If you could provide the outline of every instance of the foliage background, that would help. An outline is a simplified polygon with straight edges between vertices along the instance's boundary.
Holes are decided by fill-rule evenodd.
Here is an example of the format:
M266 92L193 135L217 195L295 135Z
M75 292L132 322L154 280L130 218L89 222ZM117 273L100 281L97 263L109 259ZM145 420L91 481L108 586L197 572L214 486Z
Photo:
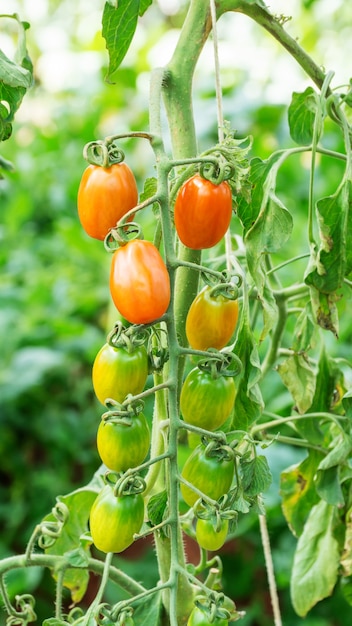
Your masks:
M101 411L91 387L91 365L112 320L107 284L108 260L102 245L83 234L76 215L76 193L84 166L81 150L86 142L116 132L148 128L148 97L150 70L169 58L181 27L187 2L159 0L140 22L135 40L112 86L103 82L108 61L100 31L103 2L75 2L51 0L4 0L3 13L17 13L31 24L27 44L35 67L35 84L17 115L12 138L1 146L1 154L15 164L15 170L0 181L0 339L1 345L0 400L0 557L22 552L35 524L52 508L57 494L64 494L88 481L100 463L94 442ZM275 147L292 145L287 124L287 108L293 91L303 90L310 83L296 65L267 34L238 14L219 21L220 54L225 116L240 136L253 135L253 154L265 158ZM349 35L352 18L352 4L337 0L332 4L325 0L271 1L271 11L293 16L286 27L321 66L335 71L335 84L348 82L351 72L347 62L352 56L352 41ZM344 626L351 623L352 611L337 588L332 598L321 603L302 621L291 609L288 586L295 539L288 530L281 512L277 485L280 471L303 457L305 453L277 445L268 450L274 483L266 497L269 525L285 624L291 626L304 622L309 626ZM242 624L266 626L272 623L260 538L256 519L249 514L238 528L237 537L223 549L226 591L248 612ZM206 148L217 140L216 107L211 43L201 55L194 82L194 108L200 149ZM279 193L297 220L305 219L308 173L302 156L287 161L279 180ZM52 587L50 576L31 570L11 575L9 585L14 594L40 588L37 609L40 622L51 611ZM127 162L134 170L141 191L144 178L153 174L150 155L142 143L125 144ZM143 569L145 581L157 579L151 546L145 546L142 567L131 549L123 566L131 573ZM264 393L266 401L284 414L290 402L274 374L272 384ZM328 338L332 354L348 357L352 340L348 314L342 324L340 342ZM322 194L335 190L339 164L327 168L323 158L320 163L318 187ZM10 20L1 20L1 47L10 55L14 36ZM331 149L339 149L339 140L332 125L328 135ZM148 213L144 219L148 237ZM339 305L348 310L348 300ZM295 189L294 198L286 192Z

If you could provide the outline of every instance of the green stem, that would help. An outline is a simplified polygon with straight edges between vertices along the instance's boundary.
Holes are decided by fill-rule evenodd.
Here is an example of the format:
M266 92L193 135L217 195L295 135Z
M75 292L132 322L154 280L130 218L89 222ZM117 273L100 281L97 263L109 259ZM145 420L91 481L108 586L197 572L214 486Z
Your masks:
M62 569L74 569L65 556L34 553L30 556L32 557L29 565L26 554L18 555L5 558L0 561L0 576L2 576L11 570L16 569L20 569L28 567L45 567L56 571ZM116 567L110 565L109 572L110 580L118 585L127 592L131 596L144 592L145 588ZM103 576L104 562L93 558L88 559L87 569L96 575Z
M248 0L218 0L218 17L228 11L233 11L241 13L248 16L261 26L275 38L289 53L297 62L317 86L321 88L325 78L325 73L301 47L296 40L289 35L283 27L279 19L273 15L265 8L256 3L248 2Z

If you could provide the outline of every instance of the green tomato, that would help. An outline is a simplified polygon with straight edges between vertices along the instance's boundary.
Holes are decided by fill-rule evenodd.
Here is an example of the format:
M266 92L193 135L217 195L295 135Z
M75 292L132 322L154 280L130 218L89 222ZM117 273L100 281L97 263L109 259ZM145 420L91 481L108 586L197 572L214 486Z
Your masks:
M200 443L193 451L186 461L180 475L184 478L207 496L217 501L221 496L229 491L232 483L234 472L234 460L225 457L220 458L206 454L206 449L204 445ZM190 507L193 506L200 496L189 487L181 482L180 488L184 500Z
M122 402L128 394L134 395L143 391L148 375L148 357L146 348L142 345L132 347L130 350L122 346L115 347L107 343L99 350L94 361L92 373L92 380L95 393L100 402L104 405L107 398L110 398L118 402Z
M211 623L209 620L209 616L204 611L197 607L195 607L192 612L188 619L187 626L228 626L228 620L220 617L215 617Z
M230 415L235 400L236 390L234 379L229 376L213 376L211 372L194 367L188 374L182 386L180 398L180 407L184 420L189 424L212 431L222 426Z
M97 448L102 462L111 470L116 472L125 471L130 468L136 467L142 463L147 455L150 445L150 433L147 421L143 412L136 415L132 415L129 420L122 420L117 422L101 420L97 434Z
M215 551L220 549L226 541L229 523L227 519L222 519L218 530L211 519L204 519L198 518L196 524L196 540L201 548L211 551Z
M119 496L115 496L113 489L110 485L105 485L95 500L91 509L89 523L93 542L96 548L106 553L110 552L119 553L123 551L133 543L133 536L140 531L144 518L144 500L142 494L128 494Z

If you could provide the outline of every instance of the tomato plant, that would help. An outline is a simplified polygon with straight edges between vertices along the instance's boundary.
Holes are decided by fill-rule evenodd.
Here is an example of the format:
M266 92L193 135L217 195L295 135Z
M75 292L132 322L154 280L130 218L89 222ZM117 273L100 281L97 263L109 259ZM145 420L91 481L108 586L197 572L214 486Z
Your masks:
M119 553L123 551L133 543L135 534L139 532L143 522L144 516L144 500L141 493L123 493L120 495L115 495L114 489L110 484L106 484L96 498L91 509L89 520L91 535L96 548L106 553L111 552Z
M210 367L206 369L200 364L189 372L185 380L181 389L180 400L180 408L185 422L209 430L215 430L224 424L231 412L233 407L236 393L236 387L233 377L221 374L216 367Z
M205 249L215 246L225 234L230 224L232 213L232 194L230 186L226 181L216 184L196 174L182 185L177 195L174 210L175 225L179 238L185 246L194 249Z
M121 314L130 322L134 324L146 324L154 321L163 315L169 306L170 298L170 281L168 272L164 262L157 248L149 241L134 239L117 249L113 254L110 277L110 291L114 304Z
M112 410L108 415L108 419L102 419L99 425L97 435L97 446L100 457L103 463L111 470L118 472L125 471L130 468L136 467L143 462L148 452L150 445L150 436L149 427L145 416L142 412L127 414L125 416L117 415L114 419L114 413Z
M92 237L103 241L111 228L115 227L118 221L138 203L138 192L135 178L131 170L126 163L115 163L107 167L91 164L84 171L79 185L77 203L79 219L85 232Z
M229 341L233 335L237 324L239 308L237 299L233 299L228 290L226 290L220 286L212 287L208 285L203 288L193 301L187 315L186 322L186 336L191 347L198 350L206 350L209 348L215 348L221 350Z
M209 498L217 500L224 494L228 492L232 483L234 472L234 459L232 451L227 446L223 447L213 441L207 446L202 443L195 448L187 459L181 472L181 476ZM181 492L184 500L190 507L193 506L200 496L189 486L181 482Z
M135 395L143 390L148 376L148 356L146 348L142 345L133 346L114 346L109 343L105 343L96 355L93 365L92 372L92 378L93 386L96 396L103 405L108 398L121 402L124 400L127 394Z

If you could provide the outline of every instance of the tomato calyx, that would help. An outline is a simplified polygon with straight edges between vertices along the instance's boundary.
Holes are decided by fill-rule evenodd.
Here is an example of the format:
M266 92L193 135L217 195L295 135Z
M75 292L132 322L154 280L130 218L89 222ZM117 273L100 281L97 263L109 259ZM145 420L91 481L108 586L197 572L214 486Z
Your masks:
M112 140L112 142L108 140L98 140L89 142L84 146L83 153L83 157L91 164L104 167L108 167L114 164L120 163L124 161L125 157L123 150L116 145Z
M205 447L204 453L206 457L211 458L215 458L219 461L224 461L222 460L230 461L235 458L235 453L232 447L226 444L226 436L222 433L217 433L216 438L204 436L201 439L202 443Z
M227 494L224 494L213 504L200 498L193 507L194 513L197 519L208 520L212 523L216 532L219 532L223 520L233 520L238 516L238 512L228 508L225 508L228 500Z
M145 491L146 487L145 480L137 473L131 469L124 473L119 473L111 471L106 472L103 478L105 483L109 485L112 489L115 497L127 496L141 494Z
M134 623L133 618L134 609L129 606L125 607L121 607L119 603L111 607L108 603L104 603L99 606L99 612L96 618L97 624L100 626L133 626Z
M143 345L148 342L149 335L147 327L143 325L133 325L127 328L124 327L121 321L117 321L107 337L107 342L111 347L116 348L123 347L129 352L133 352L136 347Z
M216 623L216 620L228 620L232 617L230 611L226 609L223 605L225 598L224 594L211 591L208 596L204 596L204 595L196 597L194 602L195 608L204 613L204 617L207 618L210 624Z
M209 357L202 359L197 363L197 367L202 371L209 372L213 378L217 378L223 376L235 377L239 374L242 368L242 364L239 358L233 352L218 351L214 349L208 349Z
M104 248L109 252L114 252L120 247L125 245L129 242L136 239L142 240L143 238L141 227L138 223L131 221L125 224L125 219L127 219L129 214L128 213L122 217L119 224L115 227L110 229L106 236L104 240Z

